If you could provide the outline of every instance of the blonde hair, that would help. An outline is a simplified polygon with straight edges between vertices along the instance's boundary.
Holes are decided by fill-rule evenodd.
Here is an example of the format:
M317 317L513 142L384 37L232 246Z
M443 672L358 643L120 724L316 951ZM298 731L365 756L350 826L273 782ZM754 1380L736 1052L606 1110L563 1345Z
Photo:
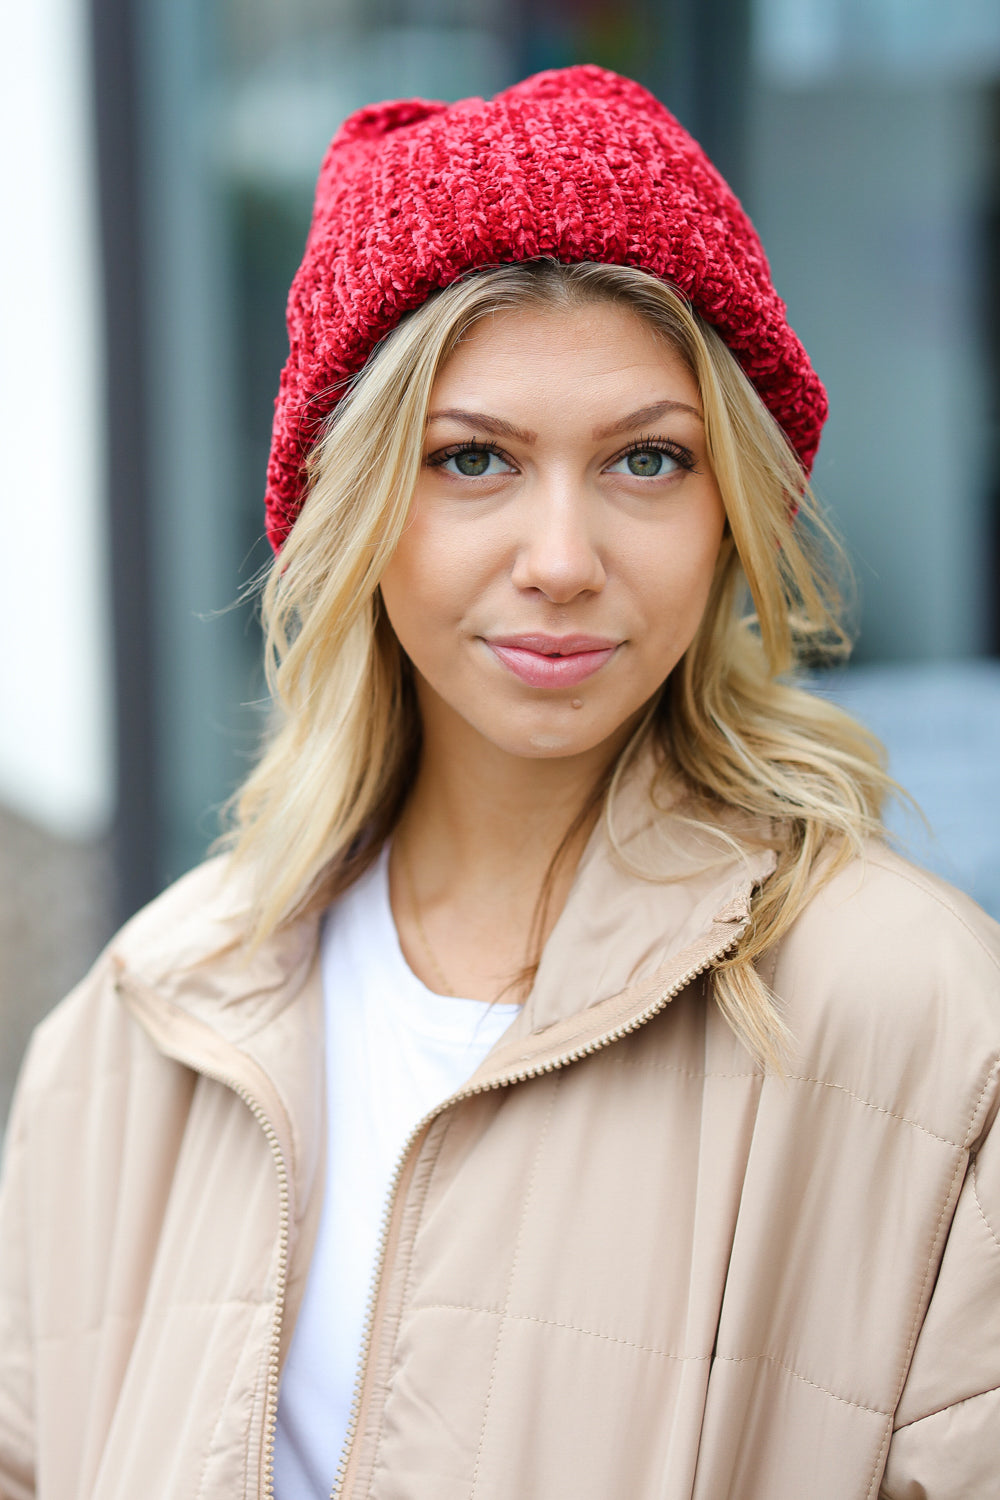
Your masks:
M381 607L378 584L403 529L422 460L425 421L436 373L465 333L486 315L509 309L611 300L635 311L685 358L701 390L709 455L729 520L703 619L692 644L593 802L613 811L615 783L637 742L653 737L690 789L685 816L738 849L746 841L723 830L719 803L757 822L777 854L777 869L755 896L750 924L738 946L714 971L714 995L728 1019L759 1060L776 1063L786 1040L782 1021L755 963L790 926L816 887L818 858L827 876L880 827L881 805L890 786L877 742L838 708L783 680L798 667L845 657L849 649L840 595L819 557L836 549L788 442L722 341L671 287L634 268L540 260L477 272L432 296L388 336L344 395L310 457L307 501L262 591L267 673L276 712L261 758L232 803L235 856L254 865L259 895L253 930L258 941L292 916L348 887L372 861L399 816L420 757L420 721L408 666ZM558 850L538 906L545 907Z

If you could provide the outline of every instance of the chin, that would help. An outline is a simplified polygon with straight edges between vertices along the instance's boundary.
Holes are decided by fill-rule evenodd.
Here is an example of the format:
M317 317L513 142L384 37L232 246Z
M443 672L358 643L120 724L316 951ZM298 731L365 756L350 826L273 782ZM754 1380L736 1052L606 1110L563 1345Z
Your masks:
M565 711L539 716L535 723L518 724L507 721L501 726L476 725L478 732L504 754L531 760L569 758L590 753L620 736L625 724L632 716L612 723L587 721L586 708L575 710L566 705Z
M574 736L552 732L540 731L530 736L529 749L524 753L537 758L546 758L570 755L591 747L576 745Z

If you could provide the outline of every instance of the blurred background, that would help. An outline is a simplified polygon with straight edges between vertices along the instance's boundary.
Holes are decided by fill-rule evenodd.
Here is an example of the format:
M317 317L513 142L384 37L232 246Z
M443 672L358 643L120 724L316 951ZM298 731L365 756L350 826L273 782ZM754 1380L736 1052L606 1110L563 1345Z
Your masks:
M0 672L0 1122L29 1027L82 973L117 924L201 857L217 831L217 808L246 770L260 717L259 631L238 591L266 560L261 503L272 400L285 351L284 298L303 246L314 179L326 143L345 114L377 98L490 94L537 69L590 60L637 77L659 95L701 141L745 202L769 251L776 283L830 393L832 412L816 472L817 488L847 540L860 582L858 665L819 686L852 706L888 742L893 770L923 805L932 830L894 814L906 845L1000 916L1000 486L997 467L1000 372L1000 7L988 0L690 0L59 0L6 7L0 26L0 111L7 229L0 242L0 518L10 556L0 600L6 642Z

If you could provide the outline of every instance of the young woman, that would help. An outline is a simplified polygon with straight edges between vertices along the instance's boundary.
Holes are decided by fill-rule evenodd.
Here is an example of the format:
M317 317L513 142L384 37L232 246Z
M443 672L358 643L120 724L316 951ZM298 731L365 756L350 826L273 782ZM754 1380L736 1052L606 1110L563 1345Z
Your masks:
M822 531L805 482L826 410L822 389L786 320L753 229L694 141L638 86L591 67L532 78L489 103L379 105L347 121L326 157L306 254L289 303L291 351L277 405L267 515L277 557L263 599L277 716L260 761L236 801L232 847L136 916L76 993L37 1032L11 1122L0 1222L0 1494L4 1497L374 1497L384 1500L873 1500L994 1496L1000 1467L1000 1143L1000 940L988 917L878 841L887 783L874 742L845 715L794 685L795 665L844 650L834 595L812 554Z

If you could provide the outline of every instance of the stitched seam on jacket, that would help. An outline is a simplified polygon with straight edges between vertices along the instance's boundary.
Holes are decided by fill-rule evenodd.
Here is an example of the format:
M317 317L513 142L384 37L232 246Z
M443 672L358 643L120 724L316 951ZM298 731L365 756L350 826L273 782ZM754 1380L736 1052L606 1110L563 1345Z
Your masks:
M935 1417L954 1410L970 1402L978 1400L985 1396L993 1395L1000 1391L1000 1384L972 1394L957 1401L945 1404L906 1423L901 1424L894 1431L898 1433Z
M960 1157L951 1178L935 1224L924 1272L920 1285L905 1351L893 1410L895 1410L905 1384L906 1377L922 1321L921 1311L924 1301L924 1294L934 1266L936 1250L942 1225L958 1179L967 1170L967 1158ZM880 1487L888 1449L892 1435L892 1422L888 1421L878 1453L867 1493L866 1500L876 1497Z
M716 1353L713 1359L729 1363L764 1362L777 1366L801 1382L842 1404L854 1409L861 1410L885 1418L891 1417L891 1412L846 1398L804 1375L774 1355L760 1354L755 1355L733 1356Z
M196 1500L202 1500L210 1462L214 1455L217 1436L229 1406L231 1393L241 1374L241 1361L237 1360L223 1400L219 1406L216 1418L209 1435L199 1476ZM252 1411L260 1401L266 1404L266 1384L268 1364L268 1347L265 1339L257 1363L253 1390ZM248 1489L249 1463L249 1444L254 1424L251 1419L246 1441L243 1445L242 1466L242 1494L246 1496ZM261 1380L263 1374L265 1394L261 1395ZM253 1336L254 1330L250 1329L247 1335L247 1341ZM264 1306L262 1300L257 1306ZM242 1347L246 1348L246 1339Z
M1000 1059L994 1059L993 1063L985 1080L975 1103L962 1144L962 1148L967 1150L971 1148L974 1138L974 1133L983 1101L1000 1068Z
M454 1109L439 1119L439 1135L432 1159L427 1169L421 1203L421 1210L435 1180L444 1146L454 1126L458 1114ZM401 1306L407 1306L413 1290L415 1271L415 1258L416 1234L411 1239L410 1250L408 1254Z
M1000 968L994 955L984 943L979 934L950 903L942 898L938 893L912 877L905 871L878 859L877 854L873 857L870 852L867 857L870 863L912 886L937 904L945 911L969 934L983 954L987 957L995 968Z
M614 1065L620 1067L640 1067L653 1071L666 1071L694 1079L751 1080L764 1078L763 1072L752 1070L737 1072L709 1071L700 1069L686 1068L676 1064L647 1059L637 1056L618 1055L614 1059Z
M551 1091L544 1119L542 1123L521 1210L517 1233L508 1273L504 1304L495 1341L470 1491L470 1500L475 1500L494 1389L502 1339L529 1210L534 1193L537 1176L563 1074L559 1073L553 1078Z
M842 1093L853 1101L873 1111L916 1129L942 1144L957 1150L965 1149L961 1143L939 1133L911 1118L889 1109L870 1100L843 1085L822 1079L804 1075L784 1074L781 1082L796 1082L810 1084Z
M889 1109L853 1091L846 1086L832 1081L805 1075L783 1074L780 1081L784 1083L797 1083L808 1084L836 1091L867 1108L912 1127L941 1143L956 1149L964 1149L962 1143L939 1133L909 1117ZM695 1079L745 1080L762 1079L770 1075L752 1071L731 1073L706 1071L686 1068L673 1064L620 1056L615 1061L616 1066L626 1067L631 1066L670 1072Z
M533 1314L516 1312L506 1314L510 1321L530 1322L545 1327L550 1327L623 1346L648 1355L679 1362L710 1362L713 1356L709 1354L697 1354L679 1353L642 1344L628 1338ZM472 1304L452 1303L432 1303L419 1306L413 1312L447 1311L480 1313L498 1317L503 1316L503 1309Z
M973 1159L971 1167L971 1177L973 1197L976 1206L986 1228L997 1247L1000 1248L1000 1239L983 1206L978 1192L977 1171L977 1161Z
M381 1401L377 1426L372 1447L372 1479L380 1466L378 1452L388 1401L392 1386L393 1366L395 1362L395 1347L398 1337L401 1318L397 1318L393 1339L393 1351L390 1357L387 1371L385 1392ZM416 1212L418 1229L427 1195L447 1132L442 1129L435 1150L424 1179L423 1189ZM416 1228L410 1238L403 1278L404 1295L409 1284L417 1235ZM405 1308L405 1299L400 1300L400 1309ZM368 1356L370 1360L374 1350L369 1349Z

